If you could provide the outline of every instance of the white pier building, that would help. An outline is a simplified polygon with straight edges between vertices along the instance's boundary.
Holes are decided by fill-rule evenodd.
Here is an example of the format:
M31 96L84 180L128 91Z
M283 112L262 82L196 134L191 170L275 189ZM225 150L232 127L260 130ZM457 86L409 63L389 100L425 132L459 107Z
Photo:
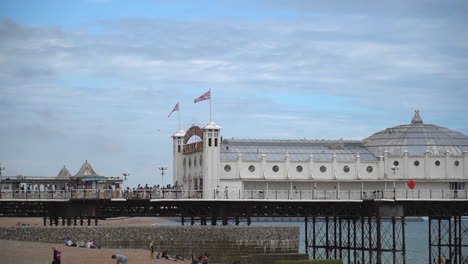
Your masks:
M411 123L382 130L362 140L278 140L256 139L223 139L221 132L222 128L212 121L202 128L193 125L187 132L180 130L173 136L173 160L174 182L185 190L203 190L203 198L247 198L245 197L272 199L308 198L315 199L391 198L402 197L432 198L436 197L467 198L466 185L468 178L468 137L457 131L431 124L424 124L417 110ZM409 188L414 183L414 189Z

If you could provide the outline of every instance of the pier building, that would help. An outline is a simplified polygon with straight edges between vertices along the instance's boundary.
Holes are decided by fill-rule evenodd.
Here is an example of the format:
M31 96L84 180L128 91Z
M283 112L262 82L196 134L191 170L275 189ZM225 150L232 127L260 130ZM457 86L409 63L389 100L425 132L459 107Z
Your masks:
M468 137L460 132L432 124L425 124L417 109L410 123L396 126L379 131L362 140L284 140L223 138L221 132L222 128L212 121L203 127L193 126L186 131L178 130L173 136L173 161L174 183L186 190L203 190L203 198L245 197L246 193L252 192L252 198L289 199L299 195L313 198L336 199L356 196L362 198L378 198L395 196L405 192L417 197L435 195L442 197L446 195L456 196L466 192L466 183L468 179Z

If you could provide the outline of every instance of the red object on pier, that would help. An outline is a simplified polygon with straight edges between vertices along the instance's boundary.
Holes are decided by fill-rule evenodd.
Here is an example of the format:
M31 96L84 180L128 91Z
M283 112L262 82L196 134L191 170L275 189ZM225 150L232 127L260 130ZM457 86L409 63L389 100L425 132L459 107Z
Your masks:
M416 182L413 180L409 180L407 184L410 189L414 189L416 185Z

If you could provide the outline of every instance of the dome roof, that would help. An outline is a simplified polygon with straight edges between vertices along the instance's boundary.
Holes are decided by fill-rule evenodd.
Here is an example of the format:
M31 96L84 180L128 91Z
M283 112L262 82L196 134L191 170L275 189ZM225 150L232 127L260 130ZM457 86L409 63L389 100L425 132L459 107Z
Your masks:
M450 155L462 155L464 151L468 151L468 137L461 133L447 128L431 124L424 124L419 115L419 111L416 110L411 124L397 126L383 130L372 135L364 140L364 146L376 155L382 155L386 150L393 155L402 155L406 150L409 155L423 155L427 151L433 155L444 155L446 152Z

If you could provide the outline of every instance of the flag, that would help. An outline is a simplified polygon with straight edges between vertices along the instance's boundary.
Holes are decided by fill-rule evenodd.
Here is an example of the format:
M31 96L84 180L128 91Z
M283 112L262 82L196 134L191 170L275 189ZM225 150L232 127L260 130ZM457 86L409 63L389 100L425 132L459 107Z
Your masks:
M194 104L195 103L206 100L211 100L211 90L209 90L209 91L205 93L196 99L194 100Z
M179 111L179 101L174 107L170 114L168 115L168 119L170 117L173 112L178 111Z

